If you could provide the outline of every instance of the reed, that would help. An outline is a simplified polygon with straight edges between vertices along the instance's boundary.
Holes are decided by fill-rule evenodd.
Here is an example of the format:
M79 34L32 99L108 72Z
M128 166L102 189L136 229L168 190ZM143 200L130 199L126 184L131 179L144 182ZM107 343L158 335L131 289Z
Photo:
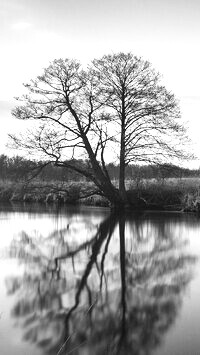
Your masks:
M0 201L17 201L30 202L51 203L82 204L94 206L109 206L108 200L96 193L94 185L89 182L62 182L54 181L48 182L37 180L30 183L19 182L15 182L7 180L0 180ZM195 211L199 209L200 203L200 178L181 178L183 179L169 178L171 179L158 180L154 179L130 180L126 180L126 185L129 199L132 201L144 200L147 206L153 204L161 206L175 206L179 206L179 209L190 211ZM117 187L118 182L114 181Z

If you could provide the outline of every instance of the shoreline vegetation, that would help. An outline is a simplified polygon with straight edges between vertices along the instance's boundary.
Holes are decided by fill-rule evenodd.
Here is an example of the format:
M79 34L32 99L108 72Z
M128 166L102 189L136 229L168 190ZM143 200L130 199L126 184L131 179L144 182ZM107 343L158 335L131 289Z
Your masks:
M129 209L136 210L178 211L187 212L196 212L200 213L200 178L196 177L192 178L169 178L160 180L152 179L141 179L140 181L130 180L126 181L127 192L130 203ZM38 180L27 183L23 181L0 180L0 203L5 202L18 202L31 203L67 205L80 205L104 207L112 207L109 201L104 197L95 193L95 187L91 182L71 181L66 182L54 181L42 181Z
M112 207L111 203L100 192L94 184L76 172L63 167L57 168L53 163L46 161L36 161L23 158L18 156L10 158L5 155L0 155L0 202L16 202L65 205L81 205L105 207ZM125 185L130 210L184 211L187 212L200 212L200 171L183 168L174 165L166 164L161 165L131 165L127 167ZM112 183L115 188L119 188L119 166L111 163L106 166ZM78 160L79 166L84 166L87 162ZM78 162L74 160L69 164L75 164Z

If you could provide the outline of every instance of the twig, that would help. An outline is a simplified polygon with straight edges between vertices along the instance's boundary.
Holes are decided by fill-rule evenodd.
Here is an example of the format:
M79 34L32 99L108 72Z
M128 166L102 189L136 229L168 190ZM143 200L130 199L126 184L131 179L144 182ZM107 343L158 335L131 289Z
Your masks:
M79 344L79 345L72 349L68 352L67 351L66 355L72 354L70 353L74 353L72 352L78 349L84 344L88 341L85 341Z

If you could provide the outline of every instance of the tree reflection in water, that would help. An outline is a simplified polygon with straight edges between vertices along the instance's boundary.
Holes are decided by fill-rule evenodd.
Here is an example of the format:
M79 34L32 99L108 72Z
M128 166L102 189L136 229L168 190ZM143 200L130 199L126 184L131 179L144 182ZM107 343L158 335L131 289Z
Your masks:
M13 242L10 248L10 257L18 257L25 266L23 277L11 277L6 280L7 289L9 294L16 294L17 301L11 313L23 328L24 338L42 348L43 353L48 355L63 354L99 355L106 354L129 354L133 355L150 354L162 341L164 335L174 322L180 309L183 292L191 278L191 268L195 261L195 257L186 254L184 241L172 233L169 222L135 218L130 218L124 215L111 215L101 222L93 235L80 243L76 243L69 238L70 230L70 224L63 230L55 231L46 238L30 236L23 232Z

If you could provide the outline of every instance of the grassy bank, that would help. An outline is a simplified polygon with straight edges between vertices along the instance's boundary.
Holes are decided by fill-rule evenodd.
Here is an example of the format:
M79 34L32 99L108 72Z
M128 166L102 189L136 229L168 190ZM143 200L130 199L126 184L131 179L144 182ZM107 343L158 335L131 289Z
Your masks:
M198 211L200 206L200 178L185 178L181 179L171 178L172 179L158 180L153 179L136 181L129 180L126 182L129 199L134 205L137 200L138 205L144 208L174 210ZM55 203L78 204L82 204L96 206L109 206L109 201L95 193L94 195L95 188L90 182L75 182L61 183L55 182L47 183L43 181L35 181L27 185L21 182L6 181L0 180L0 201L36 202L43 203Z
M132 181L127 182L127 188L131 197L131 200L137 199L141 199L146 201L148 206L153 209L157 209L174 210L181 210L195 212L199 210L200 200L200 178L184 178L180 179L176 178L168 178L170 179L158 180L152 179L139 181L139 183Z
M92 183L86 182L71 182L63 183L54 181L50 182L40 181L35 181L28 184L21 182L6 181L0 180L0 202L6 202L10 201L17 202L32 202L47 203L80 204L82 203L88 205L105 206L109 206L109 202L104 198L95 194L95 188Z

